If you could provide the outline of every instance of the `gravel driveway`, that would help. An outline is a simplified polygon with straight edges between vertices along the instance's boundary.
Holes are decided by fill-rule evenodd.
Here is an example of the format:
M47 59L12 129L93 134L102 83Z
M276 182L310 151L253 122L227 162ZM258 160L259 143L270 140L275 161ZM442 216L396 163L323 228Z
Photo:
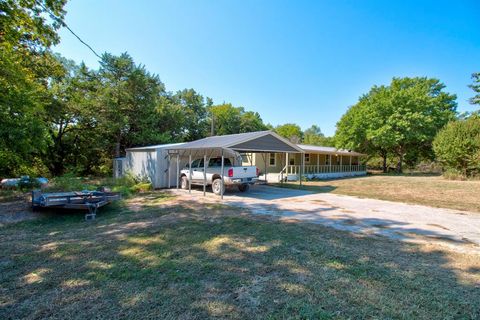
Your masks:
M399 240L417 242L439 242L463 250L480 252L480 214L462 211L371 199L366 199L328 193L315 193L307 191L273 187L262 185L255 185L246 194L235 191L227 191L224 197L225 204L246 208L257 214L265 214L277 216L282 220L295 220L321 224L342 230L372 235L380 235ZM190 196L200 201L214 202L222 200L208 191L207 197L203 197L203 192L195 188ZM188 195L188 191L182 190L174 190L175 193Z

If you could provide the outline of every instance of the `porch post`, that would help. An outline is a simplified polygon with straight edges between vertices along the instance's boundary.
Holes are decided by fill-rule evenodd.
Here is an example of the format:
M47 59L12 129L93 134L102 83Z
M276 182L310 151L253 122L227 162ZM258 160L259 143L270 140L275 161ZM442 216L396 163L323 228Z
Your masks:
M345 171L343 169L343 155L340 155L340 172L341 172Z
M205 149L204 160L204 166L203 175L204 179L203 188L203 196L206 196L206 170L207 166L206 162L207 160L206 151Z
M179 153L177 150L176 166L177 167L176 174L176 188L179 189Z
M288 175L289 171L288 173L289 167L289 155L287 151L286 156L286 169L287 181L288 183Z
M329 171L331 174L332 170L332 156L330 153L329 158Z
M354 171L352 169L352 156L350 155L349 163L350 169L350 171Z
M305 157L305 153L301 153L301 166L299 180L300 186L302 186L302 177L304 173Z
M270 155L268 152L266 157L265 164L265 181L266 185L268 183L267 179L268 169L267 170L269 163L270 159ZM268 161L268 165L267 163Z
M189 172L189 193L191 193L191 186L192 174L192 170L191 165L192 161L191 150L189 152L189 166L188 164Z
M317 154L317 174L321 173L320 172L320 166L319 168L320 164L319 158L320 154Z
M221 156L221 198L223 201L224 187L224 151L222 147Z
M284 170L285 166L283 166L283 157L280 157L281 161L281 169L282 167L281 172L281 183L283 186L283 179L284 181L283 176L283 168Z

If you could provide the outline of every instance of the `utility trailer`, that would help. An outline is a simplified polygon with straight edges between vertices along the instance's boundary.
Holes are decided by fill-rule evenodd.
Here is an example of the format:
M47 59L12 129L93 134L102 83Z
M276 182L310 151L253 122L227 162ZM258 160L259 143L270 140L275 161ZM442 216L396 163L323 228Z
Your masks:
M117 193L97 191L66 192L43 193L38 190L32 192L32 209L43 208L59 208L83 210L89 210L85 215L85 220L95 220L97 209L106 205L116 200L120 200L120 195Z

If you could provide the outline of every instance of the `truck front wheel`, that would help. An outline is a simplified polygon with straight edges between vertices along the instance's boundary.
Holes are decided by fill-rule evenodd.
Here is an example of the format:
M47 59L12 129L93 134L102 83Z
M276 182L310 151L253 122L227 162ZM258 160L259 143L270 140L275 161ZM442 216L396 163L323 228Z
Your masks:
M238 185L238 188L240 192L246 192L248 191L250 186L247 184L240 184L242 185Z
M212 189L213 193L217 195L221 195L222 193L222 183L221 179L218 178L214 180L212 184ZM224 191L224 188L223 189Z
M184 189L188 189L188 178L186 176L182 176L184 177L181 177L181 188Z

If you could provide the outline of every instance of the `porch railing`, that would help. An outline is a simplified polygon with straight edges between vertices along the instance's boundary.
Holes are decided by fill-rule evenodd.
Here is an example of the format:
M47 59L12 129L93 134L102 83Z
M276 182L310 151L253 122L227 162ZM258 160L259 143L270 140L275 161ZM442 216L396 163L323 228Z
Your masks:
M331 173L354 172L366 172L366 165L305 165L305 170L304 174L314 174ZM301 170L301 165L289 165L285 168L287 174L291 174L296 175L300 174Z

